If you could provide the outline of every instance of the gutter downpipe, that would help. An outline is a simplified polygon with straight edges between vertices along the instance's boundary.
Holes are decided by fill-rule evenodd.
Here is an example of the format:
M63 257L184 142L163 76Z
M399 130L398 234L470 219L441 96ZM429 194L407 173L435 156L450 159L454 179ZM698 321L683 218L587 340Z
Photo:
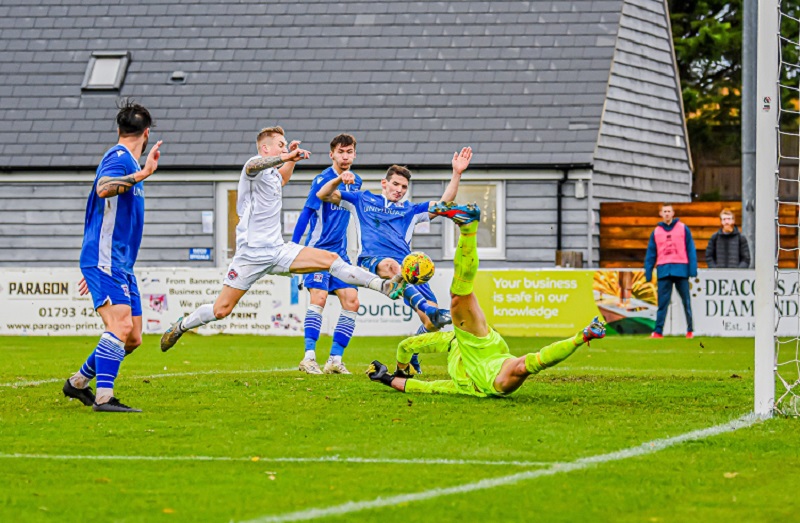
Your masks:
M563 186L568 180L569 168L562 168L562 178L558 180L557 185L557 244L556 251L562 251L563 221L562 213L563 215Z

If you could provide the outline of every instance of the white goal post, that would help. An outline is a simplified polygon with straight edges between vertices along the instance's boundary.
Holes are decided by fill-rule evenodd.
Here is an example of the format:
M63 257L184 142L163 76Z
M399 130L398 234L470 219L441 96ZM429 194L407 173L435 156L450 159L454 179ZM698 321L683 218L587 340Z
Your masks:
M756 167L755 245L751 247L754 251L756 277L755 286L755 315L754 414L765 417L771 416L774 407L775 389L775 275L777 267L776 223L777 213L777 175L779 162L778 149L778 128L780 105L778 80L779 74L779 0L762 0L758 5L757 68Z
M800 277L800 5L794 0L763 0L758 3L756 156L755 264L756 268L754 413L767 418L775 413L794 416L800 415Z

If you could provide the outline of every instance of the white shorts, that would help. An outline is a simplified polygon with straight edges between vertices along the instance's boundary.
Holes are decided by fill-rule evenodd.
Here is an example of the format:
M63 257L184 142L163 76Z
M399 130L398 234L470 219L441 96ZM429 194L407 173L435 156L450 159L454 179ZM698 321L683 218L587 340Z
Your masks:
M247 291L257 280L266 275L283 275L288 274L291 265L304 247L292 242L288 242L277 248L259 253L257 262L252 256L243 256L237 251L223 280L223 284L236 289Z

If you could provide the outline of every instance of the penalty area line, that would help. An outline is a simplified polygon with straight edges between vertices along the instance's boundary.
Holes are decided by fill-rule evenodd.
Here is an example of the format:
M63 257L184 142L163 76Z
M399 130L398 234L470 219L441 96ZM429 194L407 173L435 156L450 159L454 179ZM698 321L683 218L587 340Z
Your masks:
M314 508L282 514L261 517L249 520L241 523L277 523L312 520L401 504L432 499L449 495L461 494L515 484L522 481L585 469L600 464L651 454L685 442L699 440L749 427L763 419L751 413L726 423L668 438L660 439L618 451L578 459L572 462L556 463L547 468L522 472L495 478L491 478L446 488L438 488L420 492L386 497L379 497L368 501L350 502L325 508Z
M418 458L411 459L391 458L368 458L332 456L312 457L264 457L260 456L246 457L206 456L147 456L125 455L65 455L10 453L0 453L0 459L84 460L105 461L164 461L235 462L294 463L325 463L382 464L439 465L467 465L533 467L552 466L551 462L505 460L507 461L485 460L432 459Z
M197 371L177 372L146 375L123 376L123 380L128 379L151 379L171 377L178 377L208 375L225 375L248 374L275 372L282 372L297 371L296 367L291 368L277 368L263 369L241 370L219 370ZM9 388L28 387L54 383L60 383L65 381L65 377L41 380L29 381L20 381L5 383L0 383L0 388Z

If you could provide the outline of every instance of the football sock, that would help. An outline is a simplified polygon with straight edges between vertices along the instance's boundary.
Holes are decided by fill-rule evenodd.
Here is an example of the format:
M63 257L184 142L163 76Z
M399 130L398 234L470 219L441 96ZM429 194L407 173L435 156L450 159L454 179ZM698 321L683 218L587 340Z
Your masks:
M70 377L69 380L70 384L76 388L80 389L84 389L88 387L91 380L88 379L79 372Z
M475 221L460 227L460 235L454 258L454 274L451 286L451 293L461 296L467 296L473 292L473 286L476 275L478 271L479 263L477 248L477 232L479 221Z
M424 324L419 327L415 334L416 335L424 334L430 332L437 332L435 331L428 331L426 326Z
M334 331L332 347L330 352L331 356L338 356L340 360L353 335L356 320L357 312L343 310L340 315Z
M369 288L380 292L384 281L378 276L364 269L348 264L339 256L333 263L329 269L330 274L346 283Z
M96 349L94 349L89 356L78 372L70 378L70 383L75 387L81 389L88 387L89 382L96 376Z
M111 332L104 332L95 350L95 357L97 377L97 403L101 403L106 401L113 396L113 390L114 382L118 374L121 363L125 355L124 347L124 343L120 340Z
M183 320L180 326L181 330L185 331L202 326L217 320L213 310L213 304L205 304L198 308Z
M448 352L455 335L453 331L437 331L407 338L403 340L398 344L397 353L397 362L404 365L410 363L413 353L444 353Z
M332 363L333 364L341 364L342 362L342 356L340 355L331 355L328 361Z
M543 348L539 352L533 353L529 353L525 358L525 367L531 374L535 374L562 361L574 353L577 348L584 344L582 332L573 337L556 342Z
M316 344L319 338L321 328L323 307L313 304L308 307L304 321L305 349L305 359L316 359L315 350ZM310 351L312 355L308 355Z
M435 307L430 305L420 291L413 285L406 285L403 295L413 309L420 311L430 317L439 310Z

